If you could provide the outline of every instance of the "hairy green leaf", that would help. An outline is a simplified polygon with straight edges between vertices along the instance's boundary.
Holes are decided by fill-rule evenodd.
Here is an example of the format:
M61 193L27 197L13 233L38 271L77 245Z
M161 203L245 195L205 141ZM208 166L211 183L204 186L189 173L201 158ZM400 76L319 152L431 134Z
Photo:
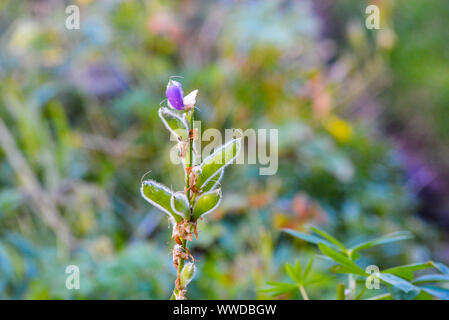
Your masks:
M224 170L219 170L221 171L217 174L204 185L201 190L202 190L203 193L206 192L214 190L219 187L224 174Z
M180 216L184 216L182 217L187 218L190 216L190 209L189 202L186 196L183 192L176 192L175 194L174 192L171 198L171 208L173 212Z
M210 213L217 208L222 198L221 189L216 189L202 194L197 200L194 206L193 211L193 220L195 221L201 217Z
M147 180L142 182L141 189L141 194L143 198L156 207L168 215L172 218L177 222L183 221L183 217L172 210L171 201L173 191L161 184L155 181L151 180Z
M202 190L208 183L208 182L214 178L218 178L220 172L235 159L236 159L241 149L241 137L230 141L218 148L209 156L204 159L200 167L201 171L198 177L196 185L198 189Z

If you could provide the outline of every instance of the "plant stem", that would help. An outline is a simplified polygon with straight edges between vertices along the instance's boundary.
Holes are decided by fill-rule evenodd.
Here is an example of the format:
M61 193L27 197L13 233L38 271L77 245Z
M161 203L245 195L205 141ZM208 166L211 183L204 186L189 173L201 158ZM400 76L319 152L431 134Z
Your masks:
M185 262L186 261L182 258L180 258L179 261L179 266L178 270L181 271L183 269ZM187 247L187 241L186 239L182 239L182 247L184 251Z
M309 298L304 287L305 286L299 285L299 289L304 300L309 300Z
M345 300L345 285L343 283L339 283L337 286L337 300Z
M194 109L192 108L190 112L189 120L190 122L190 132L188 133L189 145L189 155L188 162L186 162L186 169L193 166L193 137ZM180 294L179 290L182 290L186 288L178 288L180 280L180 275L183 268L185 264L185 260L182 256L178 258L177 274L177 278L173 292L171 298L173 300L177 298ZM193 201L194 196L191 199L190 183L189 174L186 174L186 178L185 185L186 183L187 196L189 203L190 208L190 212L192 215ZM181 238L181 243L183 253L187 252L187 239ZM189 220L192 219L190 215Z
M192 167L194 165L193 162L193 133L194 127L193 129L194 121L194 108L191 109L190 118L190 131L192 132L189 132L189 160L188 167ZM191 208L192 207L192 203L190 195L191 193L189 188L188 194L188 198L190 203ZM189 185L189 178L187 175L187 182L188 188L192 187Z
M348 287L350 291L350 298L351 300L355 298L356 292L356 282L354 276L351 274L349 274L348 277Z

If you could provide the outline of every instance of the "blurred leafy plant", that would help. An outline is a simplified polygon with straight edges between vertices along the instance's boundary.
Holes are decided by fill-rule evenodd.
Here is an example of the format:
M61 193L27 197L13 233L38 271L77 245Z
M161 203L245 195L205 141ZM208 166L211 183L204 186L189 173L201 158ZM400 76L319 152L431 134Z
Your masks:
M336 264L330 268L331 272L338 274L348 274L348 287L345 291L345 284L339 283L337 287L337 299L341 300L348 299L361 299L372 280L377 280L388 287L389 292L369 298L376 300L399 299L430 299L434 297L445 300L449 300L449 289L439 286L440 283L449 282L449 268L441 263L431 261L393 267L372 274L355 263L361 258L360 251L382 245L413 238L412 234L406 231L399 231L348 247L327 232L316 227L310 227L314 234L309 234L290 229L283 229L283 231L297 238L317 245L319 249L326 259ZM310 272L312 264L310 260L303 274L301 270L299 261L293 266L286 264L286 271L294 281L296 285L281 283L267 283L274 287L265 291L277 295L290 291L294 288L299 288L304 299L308 299L305 289L307 276ZM440 272L436 274L428 274L415 277L414 271L433 268ZM356 284L361 282L364 286L358 292Z
M178 154L185 172L185 186L184 191L175 192L163 185L153 180L142 181L141 194L147 201L168 215L173 227L172 237L176 243L173 249L173 262L177 272L177 278L175 282L175 288L172 295L172 299L181 300L186 299L187 284L193 279L195 272L194 259L187 246L187 241L192 241L192 235L198 237L197 226L197 220L217 209L222 197L220 182L223 176L224 168L231 163L238 155L240 151L240 138L231 140L217 149L200 163L198 161L199 156L194 145L194 140L198 140L198 129L194 127L194 117L197 89L184 97L181 84L171 79L167 86L166 95L169 108L163 107L159 108L159 116L166 127L177 139Z
M272 287L265 289L260 290L273 296L278 296L291 293L298 290L305 301L306 300L310 300L305 288L309 285L318 281L310 277L314 260L312 257L307 263L304 270L299 260L296 261L294 266L288 263L285 264L285 269L290 278L295 282L293 283L279 282L275 282L271 281L266 283Z
M158 112L148 111L148 105L157 105L160 100L160 84L172 73L183 73L189 81L188 85L202 88L202 112L194 115L218 128L279 127L279 173L273 177L260 177L253 166L240 166L226 175L226 193L214 221L189 248L200 260L194 264L207 280L189 284L189 298L244 299L261 297L253 289L283 271L283 262L299 255L276 231L277 227L297 228L308 222L326 225L342 240L388 233L391 228L410 230L436 254L443 246L439 231L413 217L415 198L405 184L396 153L386 139L373 139L371 122L341 116L354 114L351 109L362 101L369 103L388 78L385 56L373 55L363 43L335 55L334 44L339 47L349 42L331 38L321 31L322 16L312 9L311 1L242 2L187 2L129 1L123 2L83 1L85 26L79 32L67 34L58 19L66 4L49 0L21 2L0 0L0 39L4 45L0 51L0 117L18 147L5 150L6 143L0 143L0 240L16 273L0 273L0 279L5 280L1 298L75 298L63 287L64 279L55 279L73 259L72 255L57 255L50 262L47 251L61 252L62 227L50 232L43 214L47 209L33 203L45 193L46 202L54 203L80 249L88 252L77 259L87 281L80 286L87 290L80 298L107 299L161 299L168 296L172 270L164 264L158 268L151 264L164 262L165 253L134 246L140 242L160 248L166 243L167 232L159 216L135 195L135 178L145 165L169 186L177 180L179 174L163 154L169 143L160 138ZM408 26L417 19L425 23L427 15L438 16L441 23L423 26L421 42L399 41L394 48L393 64L399 84L417 80L409 73L431 65L423 57L429 49L432 54L442 52L427 46L427 39L442 37L438 31L447 21L438 1L407 0L407 5L397 5L399 17L413 10L413 19L394 19L398 39L416 38L416 29ZM388 93L401 98L404 111L419 98L422 105L437 106L436 101L426 104L426 96L435 97L441 107L447 106L433 88L445 89L441 82L434 80L432 86L422 86L405 95L403 87L388 88ZM405 250L386 256L376 251L370 258L400 266L417 254L424 254L419 243L409 241ZM293 203L299 191L319 205L323 212L318 217L309 210L299 210ZM311 297L327 298L335 295L333 280L306 288ZM9 231L19 234L33 246L34 254L29 256L7 240ZM89 247L105 238L110 240L110 255L104 258ZM25 260L38 266L34 273L25 274L17 271ZM16 169L15 150L19 150L30 170ZM427 80L443 74L440 68L430 67ZM26 171L31 172L38 188L29 188ZM354 17L360 18L359 5L348 4ZM253 204L254 196L264 199L264 204ZM421 83L427 83L421 72L417 72ZM331 7L340 10L343 0ZM436 94L421 94L422 90L431 90ZM280 212L285 221L275 222ZM343 14L341 22L345 22L350 14ZM421 63L410 63L416 55ZM427 109L415 108L416 113Z

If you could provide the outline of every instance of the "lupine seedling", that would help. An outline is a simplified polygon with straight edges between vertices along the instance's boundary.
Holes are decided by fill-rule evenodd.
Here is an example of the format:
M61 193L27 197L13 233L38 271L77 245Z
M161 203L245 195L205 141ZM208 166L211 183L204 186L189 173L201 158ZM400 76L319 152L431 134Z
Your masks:
M184 172L184 190L176 192L165 186L153 180L144 180L141 185L141 194L143 198L169 216L169 220L173 227L172 238L175 242L173 250L173 264L177 271L175 285L171 299L181 300L186 299L187 286L194 276L195 272L195 260L188 248L187 243L192 240L194 235L198 239L197 224L198 220L215 210L219 206L222 196L220 183L225 167L233 162L240 152L241 138L234 139L215 149L212 154L203 159L196 151L194 140L198 140L198 129L194 127L194 117L196 97L199 90L195 90L183 97L182 85L178 82L170 79L167 86L166 93L168 107L160 107L159 116L165 126L176 139L178 152Z
M315 227L311 227L312 234L303 233L292 229L282 229L287 233L294 237L317 245L324 257L335 264L329 270L336 274L346 274L348 278L348 284L346 289L344 283L339 283L337 287L337 300L344 300L348 299L355 300L361 299L366 292L367 283L372 275L359 266L360 252L370 248L412 238L411 232L399 231L364 242L361 242L351 246L347 246L323 230ZM449 267L439 262L427 261L427 262L398 266L379 271L375 275L384 288L378 288L382 293L369 298L371 300L387 300L396 299L403 300L436 298L445 300L449 300L449 289L439 285L449 282ZM263 291L276 296L290 292L299 285L303 298L307 299L305 291L305 275L301 276L301 266L297 263L295 267L287 266L287 273L296 284L276 282L267 283L272 287ZM416 277L414 272L431 268L436 269L439 273L426 274ZM363 284L362 288L358 292L357 283Z
M295 291L299 291L301 295L304 300L309 300L309 298L305 288L309 285L324 279L325 278L317 280L310 277L311 272L314 259L313 256L306 264L305 269L297 259L294 265L287 263L285 265L285 269L287 273L294 283L288 282L289 283L283 282L271 281L266 283L271 287L264 289L260 290L260 291L276 297L281 295L294 293Z

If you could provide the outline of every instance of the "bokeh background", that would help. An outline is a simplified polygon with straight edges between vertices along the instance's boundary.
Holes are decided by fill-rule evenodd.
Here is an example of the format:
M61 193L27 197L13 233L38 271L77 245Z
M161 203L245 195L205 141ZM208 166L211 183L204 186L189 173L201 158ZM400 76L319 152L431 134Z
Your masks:
M416 239L371 250L367 261L383 268L431 259L449 263L449 125L449 1L437 0L197 1L1 0L0 13L0 299L168 299L176 276L170 255L172 244L166 216L145 202L139 194L140 178L150 169L152 178L182 190L182 170L171 165L168 150L173 146L157 115L169 76L180 75L186 92L199 88L198 108L204 128L279 128L279 170L275 176L259 176L257 165L231 166L225 171L222 205L199 226L200 236L190 247L198 261L198 274L189 287L190 299L242 299L271 298L262 291L268 281L285 280L284 264L309 257L316 249L279 231L286 227L307 232L307 224L318 225L348 243L399 230L411 230ZM312 299L334 298L338 277L328 273L326 262L318 259L313 270L322 279L308 290ZM72 264L81 267L81 290L65 289L65 267ZM365 29L365 8L370 3L380 7L381 30ZM72 3L81 7L81 30L67 30L65 8ZM280 297L298 299L300 293Z

